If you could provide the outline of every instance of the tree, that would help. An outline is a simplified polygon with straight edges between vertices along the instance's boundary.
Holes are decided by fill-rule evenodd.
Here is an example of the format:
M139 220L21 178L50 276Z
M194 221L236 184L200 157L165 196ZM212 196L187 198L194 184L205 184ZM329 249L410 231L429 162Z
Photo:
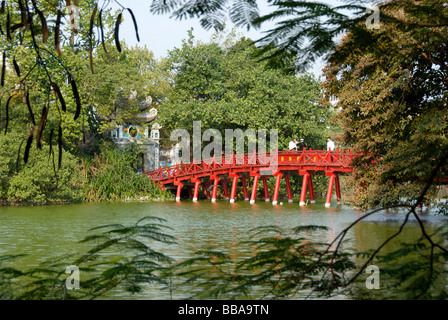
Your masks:
M157 105L164 101L170 90L169 83L172 77L170 73L163 70L163 62L155 59L153 53L146 48L134 47L128 48L125 42L121 42L122 52L116 51L110 44L106 44L107 52L101 48L94 53L93 61L96 71L92 74L87 68L83 68L84 74L83 81L80 85L80 89L86 96L85 105L90 108L89 119L93 122L101 120L96 129L101 133L108 129L131 119L135 123L140 123L144 125L143 120L137 116L142 112L139 107L145 101L147 97L151 98L152 107Z
M34 0L30 1L19 0L15 1L2 1L0 9L0 34L2 57L1 86L1 101L6 102L0 127L6 134L11 117L9 113L15 98L23 99L28 108L29 120L27 130L30 134L30 140L35 139L39 149L43 140L48 140L54 130L58 133L59 150L62 151L62 136L79 134L86 124L89 109L84 106L88 97L86 92L81 90L79 84L84 75L87 60L92 73L94 72L93 63L94 51L102 41L104 50L108 43L115 42L118 52L122 51L119 36L119 27L123 17L124 8L113 17L106 2L101 6L92 0L78 4L77 0L71 0L51 2ZM135 22L132 10L126 10ZM46 126L47 119L53 123ZM28 151L32 144L27 144ZM40 116L41 121L34 119Z
M150 7L152 12L158 14L169 14L176 19L199 18L204 28L222 30L227 18L237 26L252 28L262 28L267 22L276 22L274 27L266 31L266 35L255 42L263 48L262 53L269 53L265 57L275 64L279 58L284 58L292 55L296 57L296 66L299 71L308 68L320 57L326 58L335 48L339 42L339 37L345 33L363 28L373 13L371 8L381 2L381 22L406 27L429 28L447 26L445 0L430 1L396 0L383 1L369 0L354 1L350 0L341 0L342 4L336 5L319 1L300 1L266 0L272 10L267 14L260 16L256 0L214 0L205 2L200 0L183 1L171 0L153 0ZM391 13L401 11L413 12L413 17L398 15Z
M402 198L415 198L423 188L433 169L442 161L446 161L448 155L447 124L448 78L447 27L422 27L384 23L379 30L369 30L360 26L344 38L342 42L331 55L325 74L327 79L323 87L329 95L336 95L339 99L340 112L337 117L344 129L341 138L345 144L356 150L365 151L365 157L358 162L359 179L367 189L369 201L362 204L373 206L394 204ZM413 11L396 12L385 6L388 15L414 22L419 16L419 12L416 17ZM443 164L438 177L445 178L448 174ZM434 7L444 10L440 3L434 3Z
M44 1L1 1L0 13L2 65L0 96L0 128L5 137L1 142L10 143L18 150L2 153L2 161L10 164L1 171L4 192L1 197L1 202L34 203L58 202L84 199L84 194L51 196L51 192L35 191L19 197L21 190L44 189L44 183L56 181L55 190L63 183L68 187L75 185L57 176L73 170L71 161L75 161L74 155L85 164L93 165L94 152L99 150L99 144L86 146L86 136L94 136L121 121L123 117L138 119L139 103L150 95L155 103L160 102L165 96L166 83L169 78L161 73L158 62L146 48L128 48L119 37L119 24L124 14L123 10L112 14L106 2L102 7L94 1L84 1L78 5L76 0L59 1L52 3ZM143 183L139 177L127 180L135 186L139 185L144 195L148 195L152 185ZM114 121L98 123L98 116L109 117L114 112L116 116ZM137 91L137 101L130 102L128 98L133 89ZM133 17L132 10L125 10L129 18ZM98 195L90 189L90 199ZM121 102L122 107L118 115L115 111ZM90 171L77 165L76 170ZM35 171L40 169L44 175L38 175ZM64 157L65 150L71 153Z
M310 147L317 149L323 147L329 119L331 115L330 104L319 104L321 90L318 81L309 75L296 76L284 73L280 70L266 69L265 64L257 62L253 55L257 50L252 41L244 38L237 40L228 38L222 47L215 42L206 44L194 42L194 37L190 33L190 38L183 42L183 46L170 52L168 60L171 69L174 74L173 89L167 101L161 105L160 119L167 133L175 129L188 129L191 133L193 121L201 121L203 129L213 128L219 130L224 138L224 129L255 129L279 129L279 149L286 149L291 138L304 138Z

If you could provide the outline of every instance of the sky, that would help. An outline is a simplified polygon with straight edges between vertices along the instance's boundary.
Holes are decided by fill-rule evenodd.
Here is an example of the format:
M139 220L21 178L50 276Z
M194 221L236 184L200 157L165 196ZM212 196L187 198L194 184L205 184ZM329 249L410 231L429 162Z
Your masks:
M146 46L149 50L153 52L156 58L160 58L166 56L168 51L181 46L182 40L187 38L187 31L192 27L195 38L204 42L209 42L211 37L215 31L212 29L208 31L201 27L198 19L187 19L180 21L170 17L168 14L164 15L155 15L151 13L149 8L152 0L123 0L119 1L122 6L129 8L133 11L137 21L139 30L140 42L137 42L134 28L130 14L124 11L124 19L120 29L120 39L124 39L127 44L133 46L138 45L143 47ZM237 28L236 31L253 40L257 40L263 36L263 31L273 27L273 24L267 24L260 30L255 30L251 28L248 32L246 28ZM259 0L257 2L261 15L271 12L272 10L265 0ZM309 71L319 77L322 75L321 71L325 64L322 62L317 63ZM341 0L321 0L321 2L333 4L340 4ZM120 9L119 5L115 5L112 8ZM233 27L230 21L229 26Z

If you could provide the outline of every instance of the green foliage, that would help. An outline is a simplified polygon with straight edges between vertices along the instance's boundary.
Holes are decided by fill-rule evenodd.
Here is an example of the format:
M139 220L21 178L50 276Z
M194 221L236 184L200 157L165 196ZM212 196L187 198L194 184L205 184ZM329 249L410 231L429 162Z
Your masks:
M413 6L410 1L403 1L405 8L401 10L389 4L380 7L381 12L398 20L418 21L413 24L401 25L386 19L379 30L369 30L361 23L346 36L329 58L330 63L325 72L327 79L323 86L328 96L333 95L338 97L341 110L337 117L343 128L342 142L356 150L365 152L365 156L357 162L358 184L362 186L361 191L369 201L361 204L365 207L373 207L395 203L403 199L415 198L425 183L434 167L442 165L438 177L446 177L446 163L439 163L445 159L448 153L446 101L447 102L447 57L446 25L429 28L420 10L411 10ZM425 8L435 14L432 21L446 22L446 7L438 1L429 3L424 1L419 9Z
M130 145L127 149L123 150L110 144L105 144L101 152L101 156L95 158L91 161L85 163L86 178L88 182L86 185L86 201L111 201L149 199L169 199L171 194L163 191L145 176L136 172L141 161L141 150L135 145Z
M159 243L173 244L175 239L165 232L169 230L164 224L165 220L154 217L146 217L137 221L134 225L126 226L120 224L97 227L90 230L92 234L83 239L79 244L91 244L90 248L84 255L74 254L58 257L54 257L35 268L19 271L10 266L18 256L6 256L0 257L0 296L5 299L34 300L52 300L93 299L105 296L114 290L122 290L131 294L141 292L148 283L161 283L165 282L158 275L173 259L151 247ZM67 290L65 286L68 275L64 272L68 266L78 266L80 273L80 290Z
M123 51L119 54L112 46L110 28L114 23L114 18L107 6L103 6L102 20L107 39L101 48L92 53L91 57L96 66L94 73L90 70L88 54L85 49L90 40L85 27L89 26L90 12L93 8L93 1L86 1L80 4L81 17L80 26L76 37L69 25L61 33L60 55L55 52L55 32L50 32L48 42L36 41L42 21L37 22L37 8L42 8L45 19L51 17L57 8L48 3L37 3L37 7L29 5L35 27L15 33L11 41L5 40L6 34L2 32L0 36L3 40L1 47L5 54L4 82L0 88L0 131L6 135L0 138L3 151L0 157L0 203L38 204L82 201L86 195L89 201L135 198L131 192L136 191L135 197L150 198L162 198L163 194L142 177L129 172L137 169L133 164L131 168L124 169L129 179L118 180L119 161L115 161L116 168L96 176L86 173L110 167L113 161L105 154L104 166L98 161L84 160L98 152L98 142L103 132L126 119L138 120L139 103L150 95L157 104L165 97L166 82L169 76L161 71L160 64L146 48L129 48L122 42ZM17 3L11 1L0 15L1 26L6 26L7 12L14 21L21 18ZM106 189L108 184L124 181L127 183L119 185L112 191ZM137 101L130 101L131 90L137 90ZM50 19L47 26L54 29L54 22ZM59 150L61 150L62 160L59 168ZM65 5L62 20L67 19ZM97 168L86 168L86 164L90 164ZM41 151L35 148L41 145ZM76 90L73 85L74 78Z
M136 47L128 48L124 42L121 54L110 45L106 45L108 51L98 50L94 56L95 73L91 74L88 70L84 68L84 75L81 87L86 96L86 102L96 111L89 116L97 115L101 121L97 129L101 133L114 126L129 121L136 123L145 124L137 117L140 112L139 105L150 95L153 106L163 101L166 97L170 89L169 84L171 77L170 73L162 69L163 61L157 61L152 53L147 48ZM129 98L132 92L136 92L136 97L131 100Z
M206 29L213 28L217 30L223 30L227 16L235 25L247 27L249 30L252 25L252 21L259 16L258 12L258 8L255 0L240 0L236 1L222 0L198 1L191 1L185 2L174 0L161 1L157 0L152 1L150 9L154 14L164 14L171 13L176 19L199 18L202 26Z
M325 137L332 112L328 104L320 105L321 91L319 82L309 75L296 76L285 73L281 70L267 69L264 63L259 63L254 56L256 49L252 41L247 39L236 40L232 34L225 40L223 45L213 42L208 44L196 43L190 32L190 38L184 41L181 48L177 48L169 53L168 63L175 75L172 91L167 101L160 106L160 118L166 132L182 128L192 132L193 121L200 121L203 129L213 128L219 130L224 138L224 129L255 129L279 129L279 149L286 149L291 138L304 138L310 147L317 149L325 147ZM169 137L165 136L166 145Z
M167 192L162 191L145 176L137 173L138 167L141 162L141 150L133 144L126 150L122 150L111 144L106 144L100 155L90 160L86 157L78 158L63 150L61 168L58 168L59 152L57 146L53 144L52 148L43 142L42 150L38 150L34 144L31 146L29 160L26 164L22 161L27 137L14 130L5 135L0 135L0 147L3 151L0 157L0 202L7 204L43 204L88 201L110 201L129 200L170 199L171 195Z
M75 158L70 153L63 153L62 158L61 169L58 171L58 149L54 145L50 154L49 149L49 145L43 144L43 150L39 150L32 145L30 152L30 158L27 164L23 164L23 158L25 138L15 131L0 136L0 147L3 151L0 157L0 177L1 181L0 200L2 202L16 204L38 204L68 202L73 202L82 200L84 194L82 186L83 182L80 172L80 168Z

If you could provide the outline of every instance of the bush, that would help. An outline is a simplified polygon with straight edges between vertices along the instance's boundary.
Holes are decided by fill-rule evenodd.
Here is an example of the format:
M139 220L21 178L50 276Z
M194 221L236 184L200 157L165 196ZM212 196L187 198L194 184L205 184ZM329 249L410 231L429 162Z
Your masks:
M15 204L42 204L80 201L84 198L83 181L77 159L67 152L62 153L62 158L61 169L58 169L58 151L56 147L52 148L51 154L49 145L43 144L42 150L39 150L32 144L28 164L24 163L23 158L25 146L24 139L16 132L11 132L0 137L0 147L3 151L0 157L0 178L1 182L0 197L0 201Z
M153 183L146 176L136 173L141 156L141 150L133 144L123 151L111 144L105 144L102 148L101 156L93 159L90 163L86 163L86 167L90 167L87 174L88 178L86 201L111 201L147 199L164 198L168 198L170 194L163 192Z

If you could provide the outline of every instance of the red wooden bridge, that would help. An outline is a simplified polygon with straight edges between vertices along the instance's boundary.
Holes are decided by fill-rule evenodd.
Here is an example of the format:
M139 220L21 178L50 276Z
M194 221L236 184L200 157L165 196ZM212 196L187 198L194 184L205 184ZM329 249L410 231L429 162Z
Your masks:
M281 179L284 178L289 202L293 202L293 197L289 177L293 175L303 175L303 181L300 200L300 205L305 205L307 190L312 204L315 203L315 198L313 184L313 174L322 173L329 177L329 183L325 206L330 206L334 185L336 189L337 202L340 203L341 195L339 175L354 172L351 163L354 158L362 155L353 152L343 151L332 151L305 150L301 151L280 151L269 153L255 153L225 156L218 158L207 159L189 164L180 164L145 173L162 188L177 188L176 200L180 201L182 188L186 187L194 201L198 201L199 188L202 183L205 187L207 196L212 202L216 201L219 183L221 183L225 198L234 203L239 179L241 181L245 200L249 200L248 182L253 178L250 202L255 203L258 184L260 177L263 183L265 201L270 201L267 179L270 176L276 176L276 181L273 196L273 204L277 205ZM229 196L227 183L231 181L231 191Z

